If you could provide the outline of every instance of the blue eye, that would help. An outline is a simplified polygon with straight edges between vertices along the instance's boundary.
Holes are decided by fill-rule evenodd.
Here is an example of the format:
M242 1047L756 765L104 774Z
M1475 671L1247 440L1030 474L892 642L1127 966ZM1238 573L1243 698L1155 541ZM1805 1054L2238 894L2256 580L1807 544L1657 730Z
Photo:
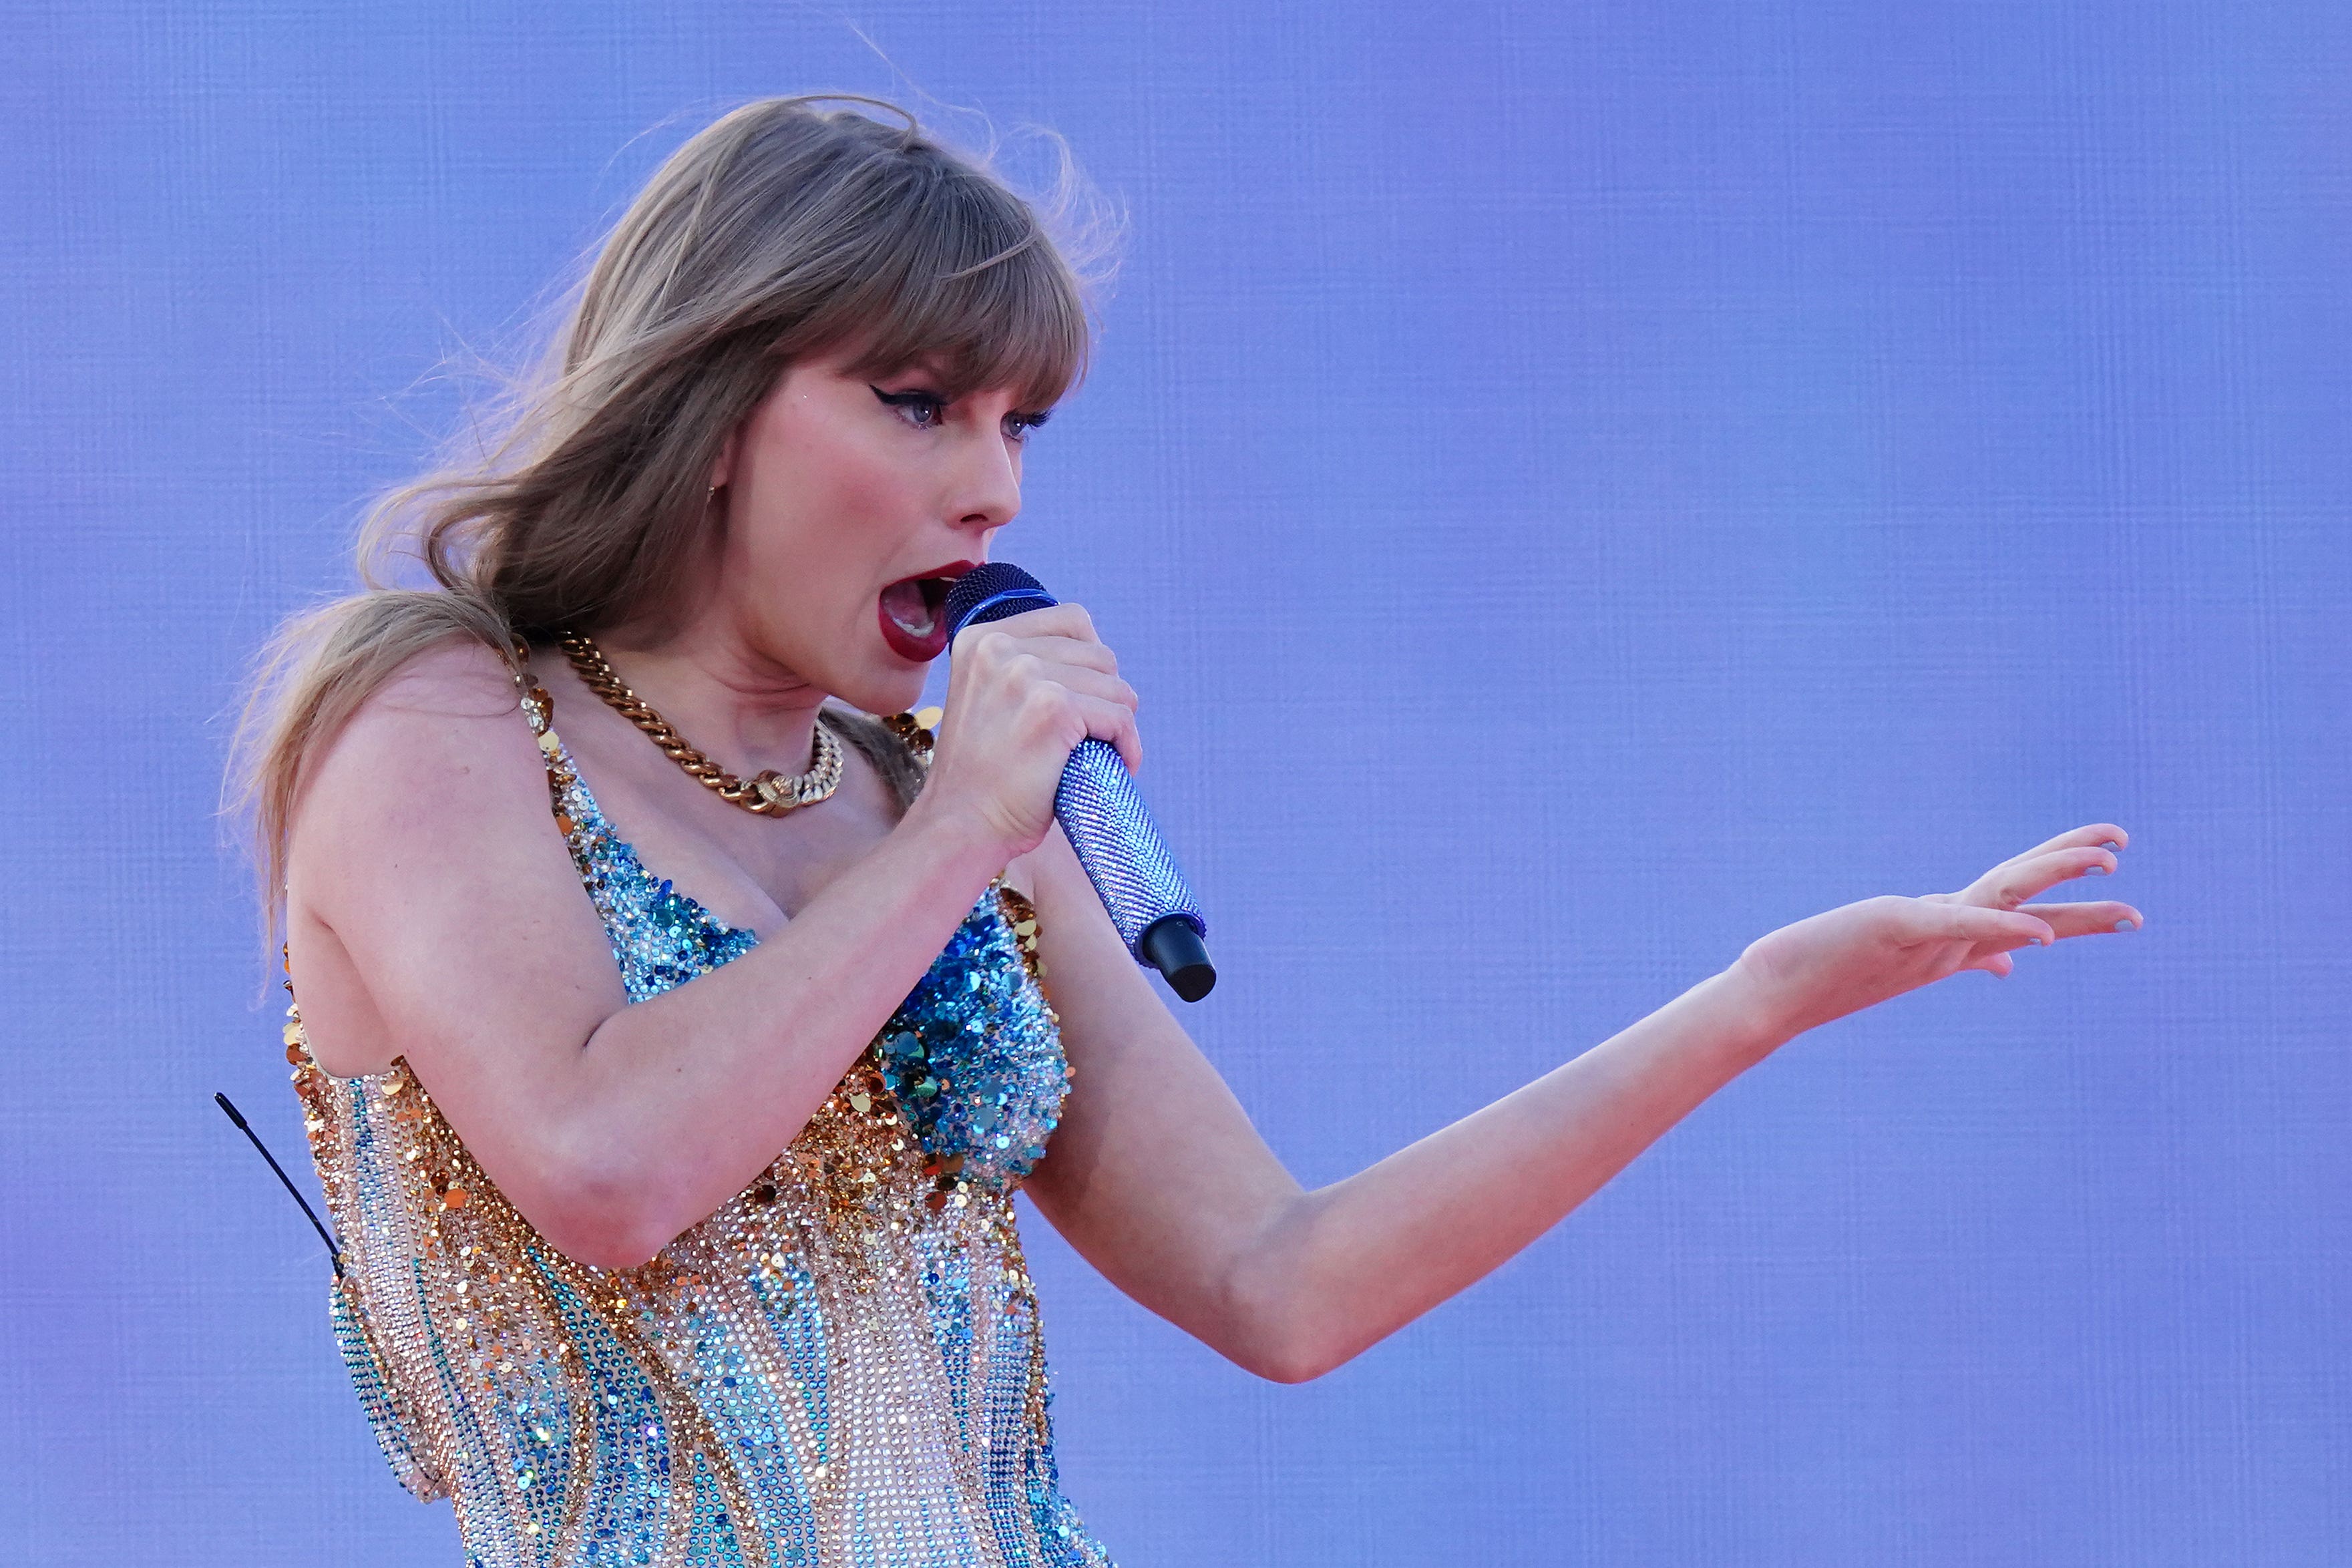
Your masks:
M915 428L926 430L936 429L942 424L949 400L936 393L919 389L891 393L869 384L869 388L880 402L890 407ZM1006 437L1021 444L1050 417L1051 410L1008 413L1002 425Z
M919 390L890 394L869 384L869 388L883 404L899 411L917 429L936 428L943 416L946 402L938 394Z

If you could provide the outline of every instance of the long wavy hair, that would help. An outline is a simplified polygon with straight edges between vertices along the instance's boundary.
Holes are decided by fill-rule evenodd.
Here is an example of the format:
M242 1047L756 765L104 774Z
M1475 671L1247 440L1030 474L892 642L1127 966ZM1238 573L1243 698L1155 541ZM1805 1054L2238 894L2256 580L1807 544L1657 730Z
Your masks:
M601 243L537 368L514 380L436 471L381 496L366 512L357 553L361 588L281 626L257 660L232 763L228 806L249 813L266 921L273 936L282 906L287 835L307 768L366 699L416 653L454 637L474 637L513 662L515 640L663 614L675 604L709 521L707 478L726 438L793 361L846 351L852 374L880 374L924 360L937 366L949 397L983 387L1011 387L1028 406L1048 406L1084 375L1089 347L1087 300L1106 279L1117 226L1057 138L1058 177L1036 201L1018 195L994 168L994 153L951 149L896 104L853 95L814 95L759 100L725 114L664 162ZM402 559L422 563L424 586L395 585ZM824 104L862 104L897 117L897 123Z

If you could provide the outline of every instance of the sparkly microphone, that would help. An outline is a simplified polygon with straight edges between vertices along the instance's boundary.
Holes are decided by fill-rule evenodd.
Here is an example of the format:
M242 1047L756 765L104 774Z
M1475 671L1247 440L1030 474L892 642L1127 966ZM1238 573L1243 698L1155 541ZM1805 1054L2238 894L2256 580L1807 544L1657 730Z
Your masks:
M1109 743L1089 736L1073 749L1055 794L1055 813L1131 955L1160 971L1179 996L1191 1003L1207 995L1216 978L1203 942L1206 927L1183 877L1166 847L1122 759ZM1057 603L1031 574L1002 562L984 563L957 578L943 606L950 639L968 625L983 624Z

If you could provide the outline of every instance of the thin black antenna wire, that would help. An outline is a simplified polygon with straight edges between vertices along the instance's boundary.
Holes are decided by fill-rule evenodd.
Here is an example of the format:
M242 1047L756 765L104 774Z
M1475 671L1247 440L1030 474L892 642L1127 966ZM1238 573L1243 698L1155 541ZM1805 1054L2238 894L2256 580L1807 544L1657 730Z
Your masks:
M329 1250L331 1261L340 1280L343 1273L337 1242L273 1156L226 1094L216 1091L213 1098L239 1131L243 1132L265 1160L290 1196L294 1198Z

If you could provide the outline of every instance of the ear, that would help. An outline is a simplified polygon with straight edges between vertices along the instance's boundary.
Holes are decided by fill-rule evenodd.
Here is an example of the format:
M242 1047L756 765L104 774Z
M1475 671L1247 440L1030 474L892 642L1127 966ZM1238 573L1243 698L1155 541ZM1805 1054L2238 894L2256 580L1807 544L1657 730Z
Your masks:
M714 489L726 486L730 480L734 458L740 435L740 426L729 431L717 456L706 483Z

